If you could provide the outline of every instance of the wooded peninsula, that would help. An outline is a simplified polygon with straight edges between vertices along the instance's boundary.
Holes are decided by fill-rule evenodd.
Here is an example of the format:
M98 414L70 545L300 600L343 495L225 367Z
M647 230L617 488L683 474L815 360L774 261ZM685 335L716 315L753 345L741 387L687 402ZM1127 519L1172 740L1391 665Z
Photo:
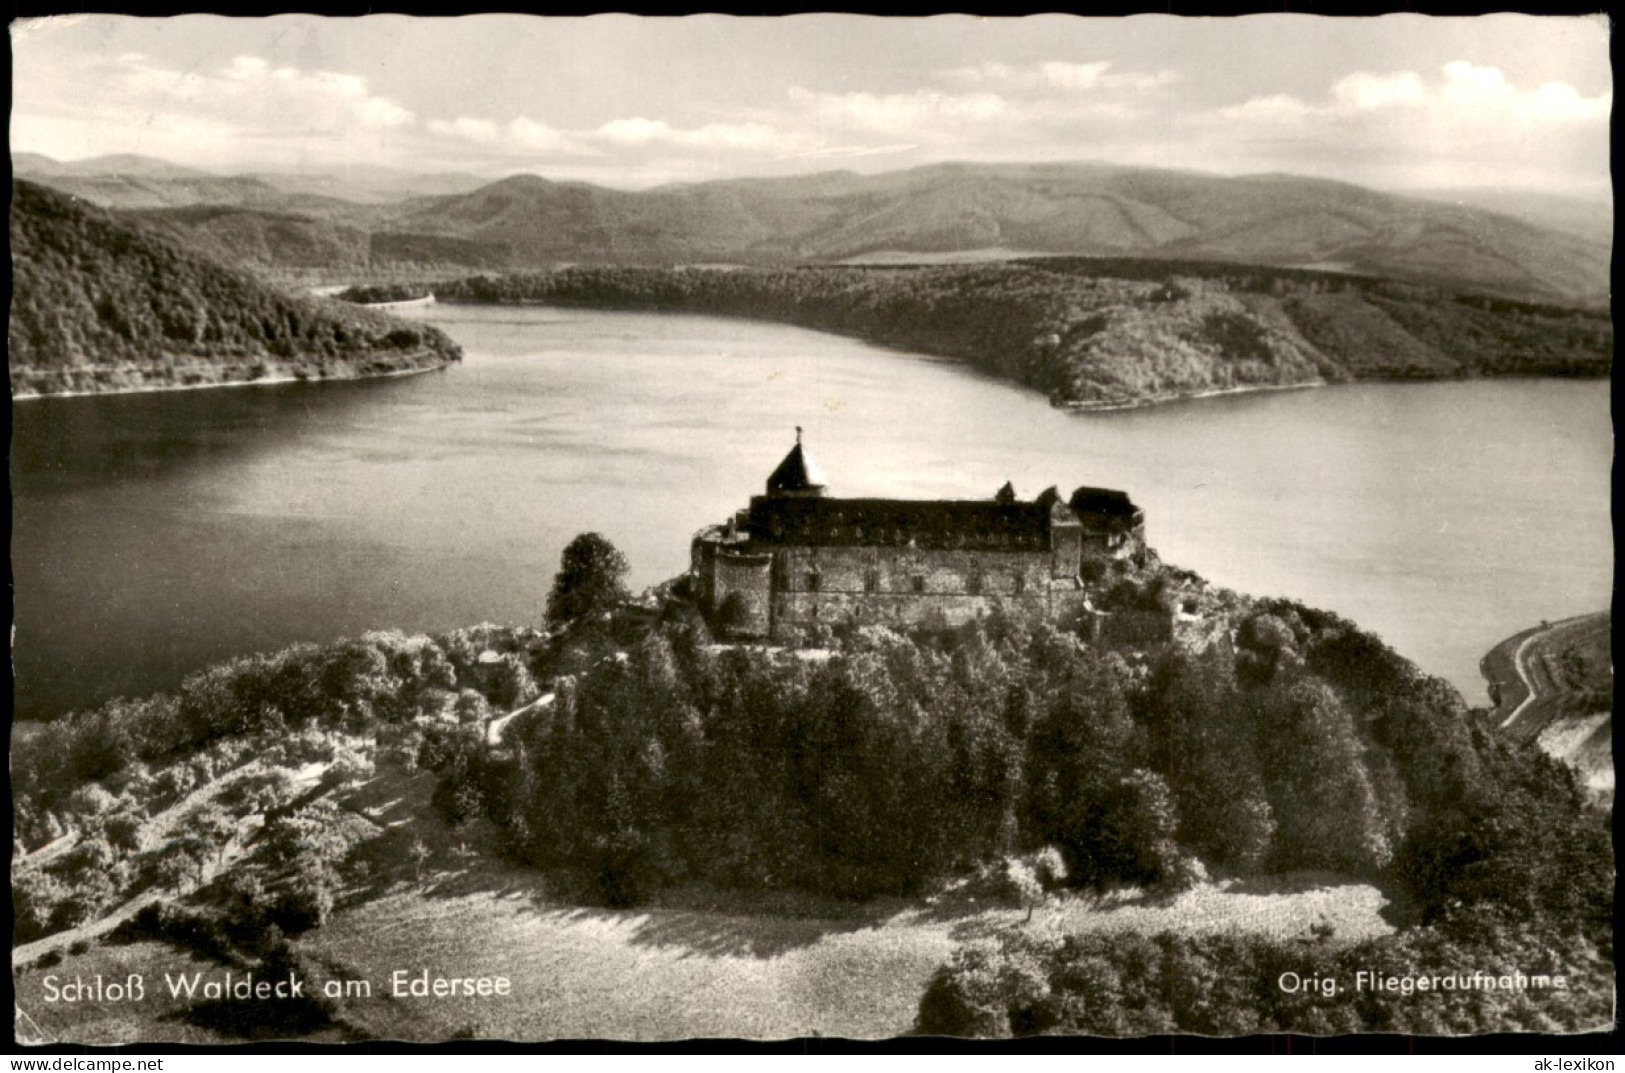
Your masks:
M1057 405L1082 410L1112 409L1219 392L1376 379L1449 379L1499 375L1608 376L1614 333L1606 313L1531 303L1378 278L1274 267L1126 259L1039 258L998 263L915 266L805 266L797 268L573 267L549 273L470 277L431 286L439 302L544 303L589 307L752 317L856 336L872 342L948 357L1046 393ZM388 300L397 293L390 288L356 288L345 296L360 301Z

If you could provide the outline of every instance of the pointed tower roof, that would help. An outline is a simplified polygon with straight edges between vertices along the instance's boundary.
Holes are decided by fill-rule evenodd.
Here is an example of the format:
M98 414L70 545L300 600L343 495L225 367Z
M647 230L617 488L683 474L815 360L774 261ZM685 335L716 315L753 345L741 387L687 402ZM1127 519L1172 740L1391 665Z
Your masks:
M769 495L822 495L827 483L820 467L803 446L801 441L802 429L796 426L796 443L784 459L768 478L767 491Z

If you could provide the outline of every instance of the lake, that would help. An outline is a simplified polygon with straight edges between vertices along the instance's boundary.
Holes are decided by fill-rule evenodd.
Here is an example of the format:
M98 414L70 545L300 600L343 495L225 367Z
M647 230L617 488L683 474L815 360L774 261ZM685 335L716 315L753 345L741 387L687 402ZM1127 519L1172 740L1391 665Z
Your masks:
M230 655L388 628L431 632L484 621L538 623L561 549L579 531L600 530L629 556L637 588L685 570L691 534L745 505L789 447L800 424L836 495L983 498L1010 479L1022 497L1088 484L1125 488L1146 511L1148 538L1164 558L1241 592L1289 596L1349 616L1482 704L1477 660L1494 642L1529 625L1610 605L1613 555L1609 508L1612 438L1608 383L1530 380L1364 385L1222 397L1112 414L1066 415L1037 395L944 362L799 329L738 320L529 307L438 307L411 313L445 328L467 351L461 367L403 379L14 402L13 455L16 701L19 718L46 718L117 695L172 688L186 672Z

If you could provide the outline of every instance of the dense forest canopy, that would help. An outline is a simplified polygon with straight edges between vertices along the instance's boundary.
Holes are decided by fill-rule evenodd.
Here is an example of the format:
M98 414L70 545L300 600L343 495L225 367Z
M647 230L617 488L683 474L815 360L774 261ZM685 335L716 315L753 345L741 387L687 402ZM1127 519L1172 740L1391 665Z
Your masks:
M460 358L460 351L439 329L316 298L283 294L236 269L218 264L109 214L28 182L15 182L10 222L14 290L7 338L13 396L166 387L283 377L314 378L375 374L433 367Z
M954 358L1044 392L1060 403L1086 408L1122 406L1215 391L1366 379L1432 379L1492 375L1603 376L1611 369L1613 332L1607 315L1360 276L1207 263L1049 258L1007 263L905 267L701 268L572 268L546 274L474 277L438 284L432 289L441 301L498 302L540 301L587 306L746 316L791 323Z

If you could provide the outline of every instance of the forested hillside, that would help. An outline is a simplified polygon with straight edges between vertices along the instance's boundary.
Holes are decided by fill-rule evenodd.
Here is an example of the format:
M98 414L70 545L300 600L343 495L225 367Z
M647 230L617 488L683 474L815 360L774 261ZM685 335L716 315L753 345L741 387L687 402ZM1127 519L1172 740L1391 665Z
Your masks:
M717 645L685 604L681 581L667 588L662 616L615 612L553 623L549 632L482 628L434 638L388 634L240 659L190 676L176 695L117 701L49 724L17 746L13 891L21 943L120 914L129 938L154 938L230 963L266 966L379 875L409 878L429 851L404 839L365 847L383 829L329 799L340 788L421 768L437 774L426 808L458 840L533 870L525 882L581 905L638 906L681 884L850 899L923 895L957 880L993 902L1136 888L1156 898L1230 877L1263 884L1282 874L1357 877L1388 892L1405 930L1355 947L1327 932L1302 942L1175 934L1096 939L1007 928L966 946L926 992L919 1026L930 1033L1096 1032L1576 1031L1602 1024L1610 1012L1612 866L1606 814L1589 807L1572 771L1537 750L1499 740L1444 682L1427 677L1352 622L1289 602L1243 598L1152 560L1121 573L1099 601L1110 612L1193 606L1212 626L1211 644L1093 645L1072 628L1000 613L958 628L818 627L789 648ZM1547 998L1485 991L1412 999L1393 991L1322 1004L1271 987L1284 969L1351 980L1353 971L1564 974L1569 986ZM478 916L436 926L479 929Z
M139 210L127 214L129 219L162 232L181 244L188 245L220 262L238 267L271 270L279 269L332 268L351 272L363 269L368 261L369 233L355 227L292 213L267 211L228 205L202 205L177 208Z
M106 213L30 183L14 183L10 227L13 268L13 301L8 332L12 396L147 389L281 378L312 379L374 375L434 367L461 358L458 348L438 329L329 301L281 293L240 271L227 268Z
M957 359L1044 392L1058 403L1081 408L1120 407L1217 391L1367 379L1431 379L1494 375L1603 376L1611 369L1613 332L1607 315L1556 306L1537 305L1359 276L1206 263L1054 258L1005 263L924 267L808 267L797 269L706 269L574 268L548 274L469 278L435 286L441 301L497 302L542 301L589 306L748 316L832 331Z

